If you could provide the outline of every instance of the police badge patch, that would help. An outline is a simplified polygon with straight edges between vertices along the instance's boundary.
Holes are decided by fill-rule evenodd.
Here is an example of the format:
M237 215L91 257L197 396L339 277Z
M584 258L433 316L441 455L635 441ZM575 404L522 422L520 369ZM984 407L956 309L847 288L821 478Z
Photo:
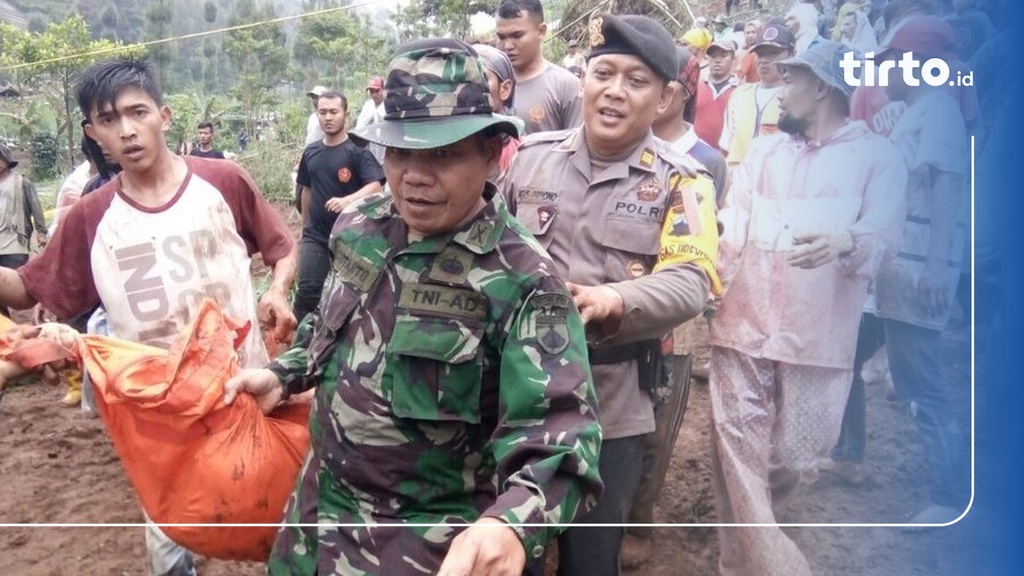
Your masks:
M536 337L539 345L547 353L553 355L559 354L567 349L570 341L568 333L567 318L570 308L573 304L570 298L563 294L546 294L535 296L530 302L536 313Z
M662 188L661 182L656 178L648 178L641 184L636 193L638 200L645 202L653 202L660 196Z
M592 48L602 46L605 42L605 38L602 33L603 22L603 18L597 17L590 21L588 28L589 43Z
M543 227L548 224L557 212L557 207L553 206L543 205L537 208L538 224Z

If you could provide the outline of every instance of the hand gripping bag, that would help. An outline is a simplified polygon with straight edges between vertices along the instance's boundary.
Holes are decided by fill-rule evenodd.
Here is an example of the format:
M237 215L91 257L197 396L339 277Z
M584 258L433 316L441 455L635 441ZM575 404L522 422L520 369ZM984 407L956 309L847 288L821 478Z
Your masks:
M268 557L289 496L308 447L308 404L284 405L264 416L252 396L241 393L230 406L223 405L224 383L239 370L236 350L250 328L223 316L212 300L205 300L193 321L168 351L100 336L82 336L79 348L83 364L92 378L99 411L128 477L146 513L173 540L191 551L215 558L265 561ZM165 524L270 524L263 527L219 526L169 526Z

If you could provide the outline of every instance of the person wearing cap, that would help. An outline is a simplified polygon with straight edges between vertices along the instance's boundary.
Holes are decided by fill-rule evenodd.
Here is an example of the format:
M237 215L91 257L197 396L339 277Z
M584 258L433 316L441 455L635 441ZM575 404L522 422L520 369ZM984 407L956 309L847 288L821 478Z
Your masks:
M915 406L912 416L922 436L928 471L929 502L911 521L917 523L945 523L955 520L965 510L969 497L969 463L965 439L954 414L942 369L942 333L949 320L967 247L969 160L967 132L956 101L942 88L927 84L919 67L912 72L918 86L909 86L904 74L891 74L885 90L891 100L905 102L907 106L889 135L910 173L905 194L907 199L903 239L898 255L883 264L875 282L876 316L882 319L892 381L897 395ZM878 57L883 61L899 61L905 53L891 42ZM927 51L913 52L917 59L927 59ZM920 25L920 20L903 28Z
M580 115L579 78L564 68L556 65L544 58L542 47L547 31L542 4L539 0L501 0L497 8L496 23L497 46L509 57L515 71L517 84L516 115L525 122L525 135L540 131L562 130L579 126L582 121Z
M0 267L12 269L16 269L28 262L32 239L35 235L37 246L44 247L47 242L47 229L44 216L34 184L26 177L14 170L19 164L8 147L0 144L0 214ZM5 304L0 303L0 314L10 317L9 310Z
M319 96L328 91L327 88L321 85L317 85L307 92L307 96L310 100L313 112L308 116L303 144L303 149L314 143L322 141L325 135L320 125L319 117L317 111L317 103ZM294 208L301 214L301 194L302 188L297 181L299 162L297 161L292 170L292 179L295 184L293 198L294 196Z
M883 260L899 250L903 197L892 192L906 183L907 173L893 144L871 132L863 122L848 120L850 88L844 81L840 63L846 47L824 40L803 53L777 63L784 83L778 133L754 140L734 176L724 208L719 212L723 230L720 267L727 287L711 329L712 355L709 395L711 400L713 484L718 522L774 524L803 486L815 480L817 456L832 446L839 433L845 400L849 393L858 323L869 283ZM780 527L719 527L720 573L724 576L779 574L810 576L807 560Z
M662 488L685 411L689 390L693 353L699 345L708 345L701 338L697 323L703 319L699 318L684 323L673 331L673 348L671 358L673 386L669 395L655 407L656 431L645 436L643 470L638 487L629 508L628 525L654 524L654 508ZM691 157L711 173L715 189L717 205L725 196L728 175L724 158L719 151L699 138L692 125L695 113L695 95L699 81L699 66L696 56L687 48L675 46L680 67L677 78L669 83L672 94L671 102L665 110L659 113L652 127L655 136L667 142L675 153ZM653 529L646 526L629 526L626 531L621 548L621 564L626 570L644 563L651 557Z
M355 124L355 129L361 129L374 122L379 122L383 117L385 113L383 102L383 88L384 82L382 77L374 75L368 82L365 90L369 97L363 104ZM383 147L374 144L367 147L379 165L383 163L384 151Z
M265 369L243 372L226 384L229 404L239 389L255 395L265 410L291 395L315 387L311 445L267 566L271 575L371 574L392 576L485 574L519 576L527 558L541 557L548 543L577 512L589 510L601 490L597 461L601 440L583 325L568 289L543 249L509 213L488 178L498 164L502 134L517 134L515 119L492 113L486 78L472 47L453 39L425 39L398 47L384 83L385 118L349 135L353 140L384 145L387 190L341 212L332 230L333 267L317 311L302 322L293 346Z
M310 100L313 111L308 118L307 121L303 146L304 147L323 139L324 134L321 128L317 112L317 101L320 95L329 90L321 85L317 85L307 92L307 96Z
M567 47L567 54L563 59L561 64L563 68L570 70L574 68L581 70L585 68L585 59L578 49L578 42L575 38L568 40Z
M935 57L945 59L953 71L967 66L956 60L953 49L956 39L949 25L936 16L916 14L900 18L900 12L895 12L893 30L876 56L876 66L887 57L901 57L903 52L912 52L922 61ZM863 465L867 441L865 385L861 379L855 377L847 403L841 435L829 458L822 461L822 468L851 484L861 483L866 476ZM860 86L854 93L851 104L851 117L865 120L876 133L888 137L900 122L907 109L905 98L891 98L885 86ZM879 318L877 301L873 300L865 307L858 342L858 364L865 362L877 351L885 347L879 354L883 359L887 354L885 322ZM936 89L949 95L957 104L958 114L936 125L948 127L951 122L962 120L969 133L972 125L977 126L981 119L975 115L979 109L974 87L951 87L944 85ZM970 244L964 240L961 261L963 270L970 270ZM969 213L968 194L962 193L961 215ZM960 283L969 287L970 276L965 272L961 274ZM963 144L952 147L951 151L967 149L968 141L966 134ZM889 78L902 77L902 70L894 69ZM889 367L885 369L895 386L896 376ZM956 500L939 494L937 500ZM947 157L943 165L954 169ZM937 98L929 96L925 102L932 102ZM977 118L974 123L967 120L971 117Z
M677 154L651 132L655 118L669 106L673 91L670 85L679 72L673 39L661 24L647 16L602 14L588 23L590 53L582 83L584 124L573 130L536 134L525 138L502 184L509 208L555 260L556 272L567 280L586 325L604 440L599 466L606 489L593 511L576 519L576 523L612 525L570 527L558 541L559 575L617 575L623 528L613 525L624 523L640 476L645 436L655 430L654 404L670 392L660 373L663 339L677 326L701 313L710 289L717 289L716 261L717 237L714 210L715 191L711 179L691 158ZM531 565L531 574L541 574L542 566Z
M707 54L709 61L707 77L699 82L695 101L695 117L693 121L697 136L702 140L713 144L717 148L720 141L730 98L739 83L733 72L737 47L732 40L714 42L708 49Z
M724 13L719 13L711 21L712 30L711 30L715 40L724 40L730 33L726 16Z
M741 163L751 142L757 137L777 133L779 112L778 96L783 86L781 75L774 64L794 54L794 36L784 23L774 18L763 28L751 50L757 56L757 67L760 79L757 83L740 85L732 94L727 105L721 137L718 142L719 149L726 154L727 163L732 170Z
M910 3L906 8L909 12L895 11L886 15L893 21L876 54L875 61L876 71L880 61L879 56L887 49L897 49L906 52L914 52L923 61L933 57L943 59L949 65L951 77L965 76L971 73L971 66L957 59L955 52L956 36L952 28L940 18L917 9ZM870 86L862 85L855 91L851 104L851 118L864 120L877 133L887 137L907 105L903 102L889 100L883 85ZM950 85L942 86L957 102L969 135L973 135L981 142L984 136L982 113L975 86Z

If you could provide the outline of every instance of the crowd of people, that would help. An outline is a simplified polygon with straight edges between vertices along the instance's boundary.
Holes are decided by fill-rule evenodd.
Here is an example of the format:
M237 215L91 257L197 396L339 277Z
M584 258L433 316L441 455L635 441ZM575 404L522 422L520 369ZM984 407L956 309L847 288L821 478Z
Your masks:
M652 523L693 376L708 379L712 421L710 449L717 520L730 525L719 528L719 570L724 576L811 575L813 568L777 523L789 504L824 470L852 484L863 482L866 437L864 366L884 347L895 393L908 404L925 446L930 497L911 522L937 525L955 520L966 506L968 458L942 373L942 332L962 305L968 254L969 138L980 147L1001 110L978 106L989 94L968 85L937 86L894 73L886 86L850 86L840 64L848 53L882 62L937 58L965 74L999 36L970 0L797 2L784 14L768 14L736 23L723 13L673 38L663 24L645 15L595 13L559 65L543 57L549 30L539 0L501 0L496 9L496 41L427 38L399 46L385 74L369 79L364 106L352 123L346 94L316 85L295 184L302 234L295 240L244 170L212 148L213 124L198 125L199 144L184 156L169 151L164 134L173 114L146 64L120 59L90 67L76 89L89 162L74 174L45 248L26 264L35 192L8 174L18 164L0 147L0 208L16 258L0 261L0 304L18 309L38 305L84 332L89 317L102 313L110 336L166 347L208 296L229 314L282 337L295 332L286 351L271 359L255 330L239 351L244 370L226 384L225 403L251 393L265 411L300 397L313 403L310 450L296 484L268 564L270 574L544 574L548 549L556 541L559 576L616 575L651 556L651 530L623 525ZM195 575L192 556L150 524L146 531L151 574ZM258 304L248 266L257 251L273 270L273 283ZM711 346L708 366L693 365L696 349ZM69 405L81 384L69 376Z

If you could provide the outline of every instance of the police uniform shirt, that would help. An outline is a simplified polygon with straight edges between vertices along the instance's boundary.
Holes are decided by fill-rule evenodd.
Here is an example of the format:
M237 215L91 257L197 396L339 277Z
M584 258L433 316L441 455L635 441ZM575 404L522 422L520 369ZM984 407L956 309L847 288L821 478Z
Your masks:
M708 295L708 275L695 263L659 265L663 244L662 232L667 220L671 233L673 199L684 186L696 190L702 206L710 210L705 226L715 227L713 212L714 194L710 178L696 174L692 160L674 156L665 143L650 134L623 162L614 162L595 175L584 137L584 127L573 130L533 135L525 139L504 180L502 189L512 213L533 233L552 256L559 274L567 281L582 285L609 284L622 295L626 311L617 334L600 334L588 325L588 340L604 347L660 337L701 311ZM654 430L653 408L649 395L639 387L636 361L593 366L604 438L611 439L643 434ZM717 254L717 231L713 231L715 254L707 258L713 261ZM687 223L680 218L680 228Z

